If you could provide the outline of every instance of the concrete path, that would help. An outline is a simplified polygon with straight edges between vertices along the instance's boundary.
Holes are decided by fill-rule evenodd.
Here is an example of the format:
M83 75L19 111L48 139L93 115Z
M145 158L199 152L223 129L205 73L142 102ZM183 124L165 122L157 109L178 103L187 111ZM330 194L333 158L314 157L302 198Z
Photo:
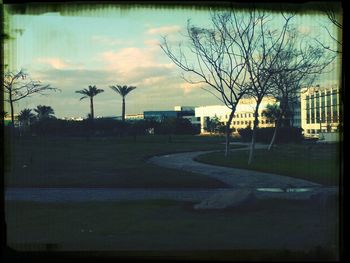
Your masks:
M69 202L116 201L148 200L161 199L183 201L200 202L215 195L224 195L238 189L248 189L254 192L255 197L259 199L272 198L301 199L308 200L311 196L319 194L333 194L338 192L337 187L323 187L322 185L304 180L273 174L247 170L217 166L200 163L193 160L194 157L211 151L201 151L197 152L179 153L153 157L147 162L161 166L174 169L178 169L202 174L222 181L232 187L231 188L215 189L207 189L189 188L183 189L117 188L9 188L5 189L5 201L23 201L64 203ZM257 145L257 148L267 147L262 145ZM299 188L300 191L293 191L293 188ZM238 152L244 148L233 150Z
M236 190L231 188L217 189L156 189L134 188L129 189L121 188L8 188L5 192L5 201L25 201L47 203L61 203L84 202L126 201L155 200L172 200L177 201L200 202L215 195L224 195ZM254 194L257 199L280 198L284 199L305 200L309 199L311 196L325 193L334 194L334 188L331 187L327 188L310 188L303 192L296 192L262 191L254 189Z
M155 164L163 167L182 170L202 174L219 180L229 185L234 188L259 188L266 187L271 188L275 187L280 188L309 187L320 187L321 185L316 183L300 179L268 173L241 169L218 166L206 164L194 161L193 159L197 156L214 151L198 151L196 152L192 152L172 154L161 156L156 156L149 159L149 163ZM238 153L242 150L246 150L246 148L239 149L230 150ZM256 149L267 147L263 145L257 145Z

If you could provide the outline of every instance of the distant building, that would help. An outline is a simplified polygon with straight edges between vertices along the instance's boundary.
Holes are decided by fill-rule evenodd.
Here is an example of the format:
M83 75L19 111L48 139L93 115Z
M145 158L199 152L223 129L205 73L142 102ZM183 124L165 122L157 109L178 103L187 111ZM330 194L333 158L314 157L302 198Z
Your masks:
M176 106L175 105L174 110L160 111L144 111L144 119L152 119L157 121L161 121L167 118L181 118L188 119L192 124L199 125L199 119L195 117L195 107L193 106Z
M331 132L337 132L340 121L339 85L326 86L317 86L313 87L305 88L301 90L301 127L303 128L305 136L314 137L320 137L320 133Z
M180 114L176 111L144 111L143 116L144 114L144 119L149 120L161 121L167 118L178 118Z
M129 114L125 115L125 119L128 120L140 120L144 119L144 114L140 113L142 114Z
M81 121L85 119L81 117L64 117L61 119L66 120L77 121Z
M233 118L231 124L231 128L234 128L234 131L236 134L238 129L247 128L245 127L249 126L253 127L254 115L254 111L256 103L254 99L246 98L242 98L238 104ZM209 118L218 117L221 122L226 125L230 115L231 111L227 106L223 105L215 105L211 106L203 106L195 108L195 116L200 118L201 133L206 133L206 123ZM275 99L271 97L267 97L263 99L260 105L260 108L258 113L259 127L274 127L274 123L267 120L262 114L263 110L265 110L267 105L276 103Z
M200 124L200 118L199 118L195 116L195 106L175 106L174 109L175 111L179 112L179 117L186 119L190 121L192 125L199 126Z

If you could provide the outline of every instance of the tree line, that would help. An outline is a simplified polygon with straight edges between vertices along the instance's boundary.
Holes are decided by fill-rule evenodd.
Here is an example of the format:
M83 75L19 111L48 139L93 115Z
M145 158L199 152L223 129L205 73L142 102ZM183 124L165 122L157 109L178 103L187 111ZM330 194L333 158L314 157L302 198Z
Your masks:
M15 123L15 114L14 103L36 94L47 95L48 92L53 91L60 91L60 89L52 87L48 84L42 84L41 81L32 80L22 68L19 72L6 72L4 78L4 91L5 95L4 101L9 103L11 120L11 125L14 129ZM79 99L81 100L89 98L90 102L90 114L88 114L88 118L94 120L94 97L104 91L103 89L99 89L94 85L89 85L87 89L78 90L75 92L84 96ZM121 85L114 85L109 87L122 97L122 121L125 122L125 97L133 90L137 88L133 86ZM18 120L25 124L35 119L33 113L31 113L31 109L24 109L19 113ZM49 106L45 106L39 105L34 111L41 115L44 110L53 113L53 109ZM3 110L1 118L4 118L9 114ZM40 115L36 116L41 119Z

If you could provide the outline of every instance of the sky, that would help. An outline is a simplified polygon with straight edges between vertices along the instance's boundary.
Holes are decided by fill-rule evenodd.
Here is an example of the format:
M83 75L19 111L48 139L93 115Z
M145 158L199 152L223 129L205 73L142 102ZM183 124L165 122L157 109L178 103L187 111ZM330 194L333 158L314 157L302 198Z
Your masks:
M121 97L108 87L112 85L120 85L137 86L126 98L126 114L137 114L149 110L173 110L176 105L192 106L215 105L221 104L216 97L202 89L200 85L191 85L182 79L181 72L164 53L159 45L162 36L167 36L172 44L187 40L182 36L186 29L188 18L195 25L206 27L210 25L210 10L181 9L167 9L141 8L125 10L116 7L65 14L48 12L36 15L20 14L10 14L7 21L9 33L14 37L5 44L5 57L10 71L15 71L23 68L29 75L33 79L60 89L60 92L52 92L47 96L34 95L21 101L15 105L15 113L25 108L34 108L38 105L49 105L54 109L56 117L86 117L89 112L89 100L79 100L81 96L74 92L94 85L106 91L94 97L95 116L121 116ZM294 23L300 32L318 38L327 38L324 25L333 33L335 29L323 16L315 15L296 15ZM334 71L322 77L322 81L335 82L338 74ZM275 24L279 24L279 20L275 19Z

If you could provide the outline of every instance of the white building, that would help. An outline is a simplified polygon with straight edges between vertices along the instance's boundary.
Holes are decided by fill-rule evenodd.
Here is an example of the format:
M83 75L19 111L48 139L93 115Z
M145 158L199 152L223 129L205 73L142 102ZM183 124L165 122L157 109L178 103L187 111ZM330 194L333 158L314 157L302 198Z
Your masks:
M248 126L253 126L254 116L254 111L256 104L255 99L246 98L242 98L236 108L235 114L232 120L231 127L232 129L233 127L236 134L238 129L246 128ZM206 123L209 118L218 117L221 123L226 124L229 118L231 111L227 106L223 105L214 105L210 106L203 106L195 108L195 116L200 118L201 133L205 133ZM265 128L266 127L274 127L274 123L272 123L265 118L262 114L268 104L272 104L277 103L275 99L271 97L267 97L263 99L260 105L259 111L258 113L259 127Z
M310 137L323 137L319 135L328 132L337 132L340 123L340 119L339 86L335 85L327 86L320 86L318 85L314 87L305 88L301 90L301 125L304 131L304 135Z

